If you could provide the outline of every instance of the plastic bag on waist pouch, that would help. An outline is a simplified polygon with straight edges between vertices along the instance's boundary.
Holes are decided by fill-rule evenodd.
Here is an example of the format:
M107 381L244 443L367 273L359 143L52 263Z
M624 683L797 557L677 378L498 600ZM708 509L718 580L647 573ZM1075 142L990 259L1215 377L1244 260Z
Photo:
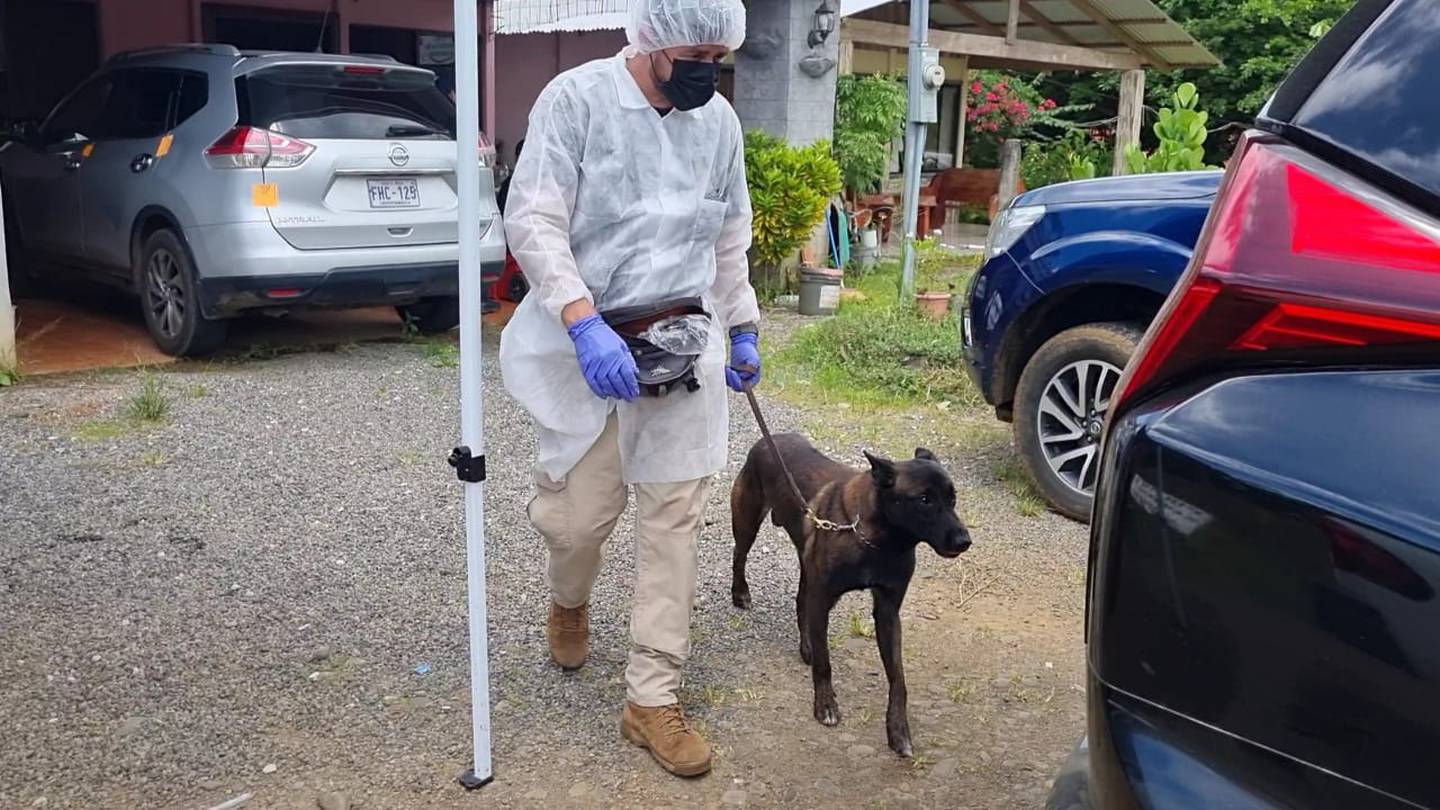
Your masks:
M639 334L640 338L669 353L677 355L698 355L702 354L708 342L710 331L710 316L702 313L693 313L665 318L655 322Z

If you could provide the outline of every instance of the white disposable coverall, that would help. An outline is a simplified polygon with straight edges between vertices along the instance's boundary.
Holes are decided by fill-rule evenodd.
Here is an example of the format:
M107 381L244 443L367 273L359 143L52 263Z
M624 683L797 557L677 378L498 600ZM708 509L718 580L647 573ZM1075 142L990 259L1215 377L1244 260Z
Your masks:
M742 128L727 100L718 95L700 109L657 114L627 70L623 55L588 63L559 75L545 89L532 109L524 151L513 176L505 221L510 248L532 287L501 336L500 359L505 386L537 422L541 469L559 482L603 433L610 410L616 410L623 475L626 483L662 483L695 480L717 472L725 465L729 407L724 379L729 327L758 321L759 312L745 257L751 241L751 210L744 173ZM696 367L701 389L626 402L597 398L585 383L560 313L565 304L587 298L601 311L701 295L712 318L711 340Z

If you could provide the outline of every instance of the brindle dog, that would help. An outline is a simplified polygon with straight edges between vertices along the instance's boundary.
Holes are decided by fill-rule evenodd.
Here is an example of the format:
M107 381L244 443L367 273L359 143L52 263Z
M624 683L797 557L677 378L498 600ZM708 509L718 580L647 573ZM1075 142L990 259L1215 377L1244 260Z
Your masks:
M808 519L773 452L763 440L753 447L732 489L731 502L734 540L732 599L737 607L749 609L751 598L745 575L746 559L768 511L774 524L788 532L800 556L801 577L796 602L801 659L812 667L815 718L827 727L840 723L840 713L832 685L828 641L828 615L841 594L860 589L871 590L877 643L889 684L886 724L889 747L902 757L911 756L899 610L914 571L916 546L924 541L943 557L954 558L971 546L969 534L955 510L956 494L950 477L931 452L919 447L913 460L898 463L866 453L871 469L862 473L828 458L800 435L784 434L773 437L801 492L822 524Z

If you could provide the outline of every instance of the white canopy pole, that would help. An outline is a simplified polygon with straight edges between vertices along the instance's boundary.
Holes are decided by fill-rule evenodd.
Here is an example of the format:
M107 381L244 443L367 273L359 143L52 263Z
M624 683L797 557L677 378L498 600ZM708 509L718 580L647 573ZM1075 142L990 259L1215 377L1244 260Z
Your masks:
M479 166L479 94L477 0L454 0L454 32L456 51L457 148L456 170L458 198L461 419L462 446L452 452L451 461L464 484L468 587L469 638L472 700L473 767L460 776L461 785L474 790L492 781L485 562L483 489L484 469L481 312L482 308L482 273L480 257Z
M902 264L901 297L905 299L915 290L915 244L917 232L920 185L926 136L926 118L922 112L924 51L928 46L928 34L929 0L910 0L910 41L907 76L908 102L908 121L906 131L904 177L902 208L905 225ZM920 239L927 234L919 234Z

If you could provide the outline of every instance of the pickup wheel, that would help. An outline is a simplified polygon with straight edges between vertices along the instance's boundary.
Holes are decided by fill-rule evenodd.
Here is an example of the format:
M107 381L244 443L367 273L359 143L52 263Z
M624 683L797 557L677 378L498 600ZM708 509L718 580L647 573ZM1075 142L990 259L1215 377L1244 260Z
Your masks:
M1143 327L1129 323L1113 322L1076 326L1053 337L1037 350L1024 368L1017 387L1014 408L1014 439L1017 451L1041 493L1054 510L1077 521L1088 523L1100 461L1102 428L1110 400L1120 376L1143 334Z

